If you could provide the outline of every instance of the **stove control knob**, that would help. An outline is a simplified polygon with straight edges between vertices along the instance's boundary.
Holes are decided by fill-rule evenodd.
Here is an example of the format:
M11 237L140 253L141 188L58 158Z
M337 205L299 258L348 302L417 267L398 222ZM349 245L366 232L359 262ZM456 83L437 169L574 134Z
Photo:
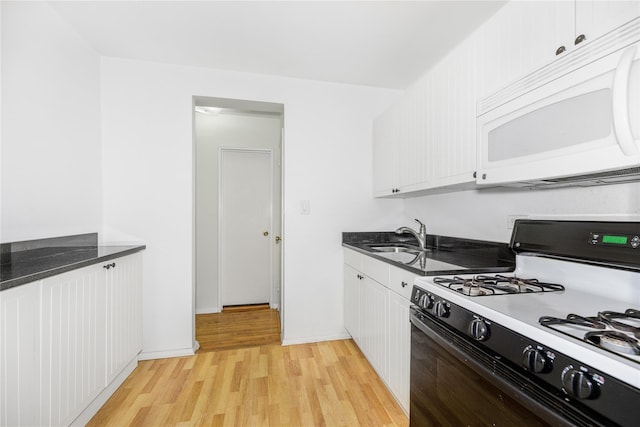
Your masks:
M531 348L533 347L528 347L524 350L523 355L522 364L524 368L532 372L537 373L546 373L552 371L552 363L548 360L546 355L542 350Z
M437 317L442 318L444 318L449 317L450 311L448 305L444 302L446 301L439 301L435 303L434 309L434 313Z
M572 366L568 366L562 373L562 377L561 378L564 390L570 395L578 399L590 399L597 396L597 387L591 376L585 371L573 368Z
M470 336L474 339L479 341L483 341L489 338L490 333L489 328L487 324L484 320L475 318L469 325L468 331Z
M420 298L418 305L424 309L431 309L433 305L433 299L431 295L429 294L423 294Z

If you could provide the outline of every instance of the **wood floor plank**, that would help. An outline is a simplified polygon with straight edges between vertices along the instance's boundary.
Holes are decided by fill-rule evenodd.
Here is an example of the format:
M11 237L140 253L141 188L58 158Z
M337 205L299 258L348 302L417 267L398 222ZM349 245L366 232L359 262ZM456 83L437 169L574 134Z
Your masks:
M203 349L192 357L142 361L129 377L90 422L88 426L219 426L223 427L284 426L307 427L408 426L408 420L380 379L352 340L343 340L286 346L279 345L279 320L270 313L269 320L278 324L265 329L277 329L277 341L267 344L255 344L254 340L243 344L237 338L231 348ZM209 337L216 337L216 332L205 329L219 326L224 334L238 326L225 325L219 318L212 322L210 317L199 323L198 331ZM232 311L227 319L237 320L239 314L258 313L262 310ZM254 333L247 333L244 338L252 340ZM246 318L240 322L246 327Z

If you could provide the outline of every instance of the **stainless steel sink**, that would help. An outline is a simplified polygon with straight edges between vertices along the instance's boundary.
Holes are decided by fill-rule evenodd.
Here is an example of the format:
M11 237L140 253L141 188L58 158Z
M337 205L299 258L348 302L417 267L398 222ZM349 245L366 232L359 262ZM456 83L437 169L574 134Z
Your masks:
M375 246L370 248L374 250L374 251L385 252L399 253L402 252L420 252L420 249L414 249L405 247L397 246L383 246L381 247Z
M408 253L417 254L421 252L426 252L429 250L423 250L416 246L408 245L396 244L391 245L384 245L370 246L371 250L375 252L394 253Z

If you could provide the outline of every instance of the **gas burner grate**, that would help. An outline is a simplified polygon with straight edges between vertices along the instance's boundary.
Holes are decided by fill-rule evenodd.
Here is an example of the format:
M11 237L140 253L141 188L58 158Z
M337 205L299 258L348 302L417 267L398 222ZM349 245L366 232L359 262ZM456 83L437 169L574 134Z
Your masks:
M439 277L434 277L433 282L468 296L478 296L499 295L557 291L565 290L563 286L558 284L541 282L537 279L526 279L514 276L510 276L496 275L492 276L484 275L478 275L471 278L463 278L455 275L453 278Z
M636 362L640 364L640 310L634 309L627 309L624 313L612 311L600 311L597 316L585 317L574 314L570 314L565 318L545 316L539 318L540 325L547 327L575 339L584 341L609 352Z
M620 332L607 330L607 331L588 332L584 337L585 341L589 342L597 346L612 352L619 354L640 355L640 341L632 336Z

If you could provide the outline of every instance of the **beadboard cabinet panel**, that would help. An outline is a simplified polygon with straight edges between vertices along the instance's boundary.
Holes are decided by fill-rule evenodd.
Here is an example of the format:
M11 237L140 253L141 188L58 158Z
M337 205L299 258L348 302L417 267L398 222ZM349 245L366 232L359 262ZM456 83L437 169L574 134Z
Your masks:
M108 388L126 366L137 360L142 341L141 305L142 297L142 254L137 253L101 263L82 268L2 291L0 295L0 426L36 425L41 426L63 426L72 424L80 415L89 420L88 408L96 399L108 400Z
M432 139L428 143L432 147L434 160L433 165L435 175L430 187L444 187L452 185L472 182L475 168L476 142L476 118L475 105L477 97L476 85L477 51L480 39L476 37L471 37L457 47L453 54L446 57L432 72L435 90L432 98L438 106L439 116L433 123L435 131Z
M398 102L374 121L374 195L378 197L391 196L407 197L423 191L462 185L474 186L473 173L475 169L475 128L477 89L478 50L482 45L481 34L477 34L465 41L414 84Z
M142 286L142 262L141 253L118 259L111 263L116 265L106 271L106 299L107 303L106 330L107 343L106 378L107 383L111 382L142 349Z
M557 49L571 40L571 46L564 46L568 50L573 44L574 27L573 23L574 5L572 1L550 1L536 2L526 1L524 2L510 2L502 8L483 26L484 46L484 80L482 97L486 96L525 74L555 59Z
M410 392L410 359L411 339L410 316L410 301L393 292L389 292L388 304L389 324L388 342L389 354L389 361L388 384L390 389L407 414L409 412Z
M69 425L106 385L103 373L105 368L105 321L106 305L102 266L95 265L52 277L42 281L42 302L41 321L42 325L41 382L40 398L43 415L42 425Z
M345 328L357 344L361 347L360 316L360 284L362 280L360 272L345 263L344 268L344 318Z
M41 425L41 407L39 398L40 358L40 318L39 314L40 304L40 282L35 282L0 292L0 425L5 426L30 425Z
M361 284L360 327L362 345L361 348L363 352L380 377L386 382L388 375L388 315L387 311L388 299L388 291L385 286L365 276Z
M376 119L373 124L373 167L374 171L373 180L373 193L376 197L389 195L394 193L395 186L394 167L395 167L394 152L393 130L394 126L394 109L389 109Z
M376 371L408 415L409 409L410 375L410 334L409 311L411 291L416 275L408 271L345 248L344 253L344 309L345 327ZM363 269L358 271L352 265L359 256Z
M488 96L505 86L596 40L602 36L640 16L640 1L601 1L583 0L569 1L557 0L540 2L530 1L513 1L508 3L483 25L484 48L483 73L484 77L483 88L480 98ZM584 40L577 43L580 37Z
M640 1L636 0L631 0L623 1L617 0L613 1L591 0L575 0L575 30L574 39L581 35L585 35L585 43L592 41L640 16Z

